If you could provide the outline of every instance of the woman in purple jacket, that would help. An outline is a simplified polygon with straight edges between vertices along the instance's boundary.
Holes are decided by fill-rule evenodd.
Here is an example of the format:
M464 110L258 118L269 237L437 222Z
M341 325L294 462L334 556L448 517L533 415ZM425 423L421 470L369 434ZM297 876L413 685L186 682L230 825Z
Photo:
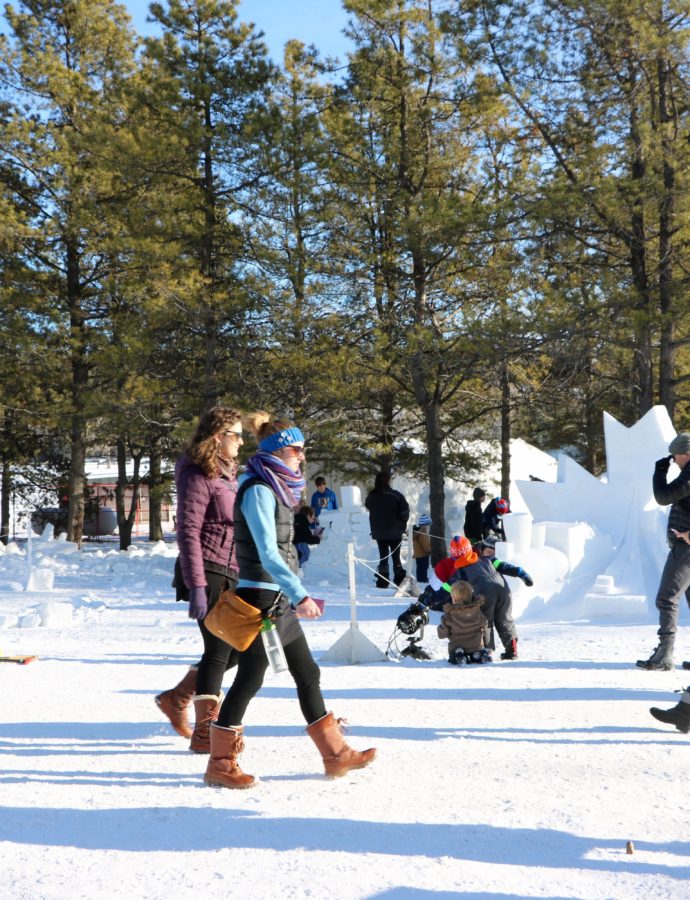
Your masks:
M189 617L197 620L204 644L204 653L199 663L192 667L176 687L156 696L156 703L169 719L179 735L191 737L190 750L199 753L209 753L209 725L216 719L220 708L222 679L225 671L237 663L237 652L206 629L203 619L223 591L237 582L237 565L235 560L233 514L237 486L236 473L238 451L243 442L241 413L235 409L217 406L202 414L197 428L183 455L176 464L175 477L177 492L177 538L179 554L175 569L177 600L189 600ZM193 732L189 725L186 708L194 700L196 724Z

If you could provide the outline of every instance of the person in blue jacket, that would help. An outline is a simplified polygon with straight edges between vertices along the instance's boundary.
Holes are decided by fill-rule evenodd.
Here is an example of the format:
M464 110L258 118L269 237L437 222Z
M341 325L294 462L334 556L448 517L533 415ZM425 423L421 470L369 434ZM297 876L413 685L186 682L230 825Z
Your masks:
M322 511L333 510L338 510L338 504L335 492L326 486L326 479L322 476L318 476L315 480L316 491L312 495L310 504L314 509L315 515L317 519Z
M234 508L235 550L239 573L236 591L239 597L275 623L284 651L289 671L296 685L299 705L307 724L307 732L321 754L326 775L332 778L367 765L374 759L377 750L355 751L346 744L338 720L326 710L320 684L320 671L311 653L300 623L301 618L313 619L321 616L322 608L309 594L297 575L297 551L293 542L293 509L300 501L305 484L301 469L305 456L305 437L299 428L262 412L247 417L247 428L257 436L259 450L247 463L245 474L240 478ZM238 654L237 675L210 730L211 744L210 758L204 779L207 784L228 788L252 788L258 781L242 770L237 759L244 748L243 719L248 706L260 689L269 664L262 638L259 632L253 642Z

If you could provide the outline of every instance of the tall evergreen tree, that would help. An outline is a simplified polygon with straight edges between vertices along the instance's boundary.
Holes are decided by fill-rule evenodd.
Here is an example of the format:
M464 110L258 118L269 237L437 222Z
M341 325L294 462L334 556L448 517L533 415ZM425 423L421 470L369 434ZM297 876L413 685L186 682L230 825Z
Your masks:
M88 438L88 422L99 400L91 385L107 316L108 293L105 287L112 255L107 251L112 232L118 171L109 150L125 118L121 91L134 67L134 40L124 8L110 0L23 0L18 7L5 7L12 36L2 41L1 62L7 112L0 135L3 172L11 173L6 186L28 204L29 229L21 249L28 278L41 281L56 311L55 325L69 372L68 396L64 411L69 422L70 452L68 538L80 542L83 522L85 483L84 467Z
M252 27L237 21L237 0L169 0L168 4L154 3L149 8L163 35L146 41L147 81L146 101L158 144L145 166L170 195L159 220L160 239L175 245L178 258L169 262L167 293L177 315L180 352L184 353L186 381L179 399L185 405L211 405L230 390L241 391L239 379L235 378L234 349L241 344L246 317L254 299L242 280L247 253L243 220L246 191L262 174L257 168L253 130L266 101L266 93L273 71L264 46Z
M334 142L334 176L341 192L342 226L355 293L367 302L375 327L370 344L369 365L376 365L405 411L401 421L414 422L426 448L433 534L445 534L444 473L444 443L449 433L477 415L483 400L476 392L480 358L476 337L480 320L493 301L482 292L476 274L488 261L484 245L489 208L482 181L477 135L483 122L493 117L494 92L468 48L464 59L454 53L441 24L450 5L440 2L417 3L412 0L348 0L346 7L353 15L352 34L356 46L350 61L348 79L329 120ZM434 559L446 552L441 537L433 548Z
M526 124L542 140L544 172L556 217L607 268L618 271L620 280L607 305L613 311L615 299L619 343L632 347L633 365L632 394L638 415L647 411L656 399L666 404L673 415L679 386L685 382L685 373L678 369L675 357L688 338L687 305L682 302L688 262L688 144L685 138L689 112L690 68L688 64L689 14L686 3L664 0L654 4L559 0L546 6L510 8L484 1L480 7L493 61L507 91Z

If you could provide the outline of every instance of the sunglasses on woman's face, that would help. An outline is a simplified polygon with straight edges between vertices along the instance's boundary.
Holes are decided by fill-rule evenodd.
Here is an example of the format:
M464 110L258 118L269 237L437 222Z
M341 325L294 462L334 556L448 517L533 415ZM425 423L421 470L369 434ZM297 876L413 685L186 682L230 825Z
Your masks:
M225 436L230 437L236 441L242 441L242 433L233 431L224 431L223 434Z
M293 455L297 456L301 455L305 455L305 446L291 445L285 448L293 453Z

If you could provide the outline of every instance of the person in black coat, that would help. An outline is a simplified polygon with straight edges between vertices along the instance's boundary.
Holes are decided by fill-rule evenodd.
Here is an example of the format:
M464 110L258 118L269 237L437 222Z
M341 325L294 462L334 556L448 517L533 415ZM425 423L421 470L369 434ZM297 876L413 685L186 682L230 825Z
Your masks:
M399 585L405 576L405 571L401 563L400 554L402 539L407 527L409 515L409 506L403 494L390 487L390 473L379 472L376 476L373 490L366 497L365 506L369 512L371 535L377 543L380 559L376 584L378 588L389 588L389 558L392 562L394 584Z
M480 487L475 487L473 493L473 499L467 502L465 508L464 535L474 544L483 538L483 511L482 506L486 498L486 493L484 489Z

